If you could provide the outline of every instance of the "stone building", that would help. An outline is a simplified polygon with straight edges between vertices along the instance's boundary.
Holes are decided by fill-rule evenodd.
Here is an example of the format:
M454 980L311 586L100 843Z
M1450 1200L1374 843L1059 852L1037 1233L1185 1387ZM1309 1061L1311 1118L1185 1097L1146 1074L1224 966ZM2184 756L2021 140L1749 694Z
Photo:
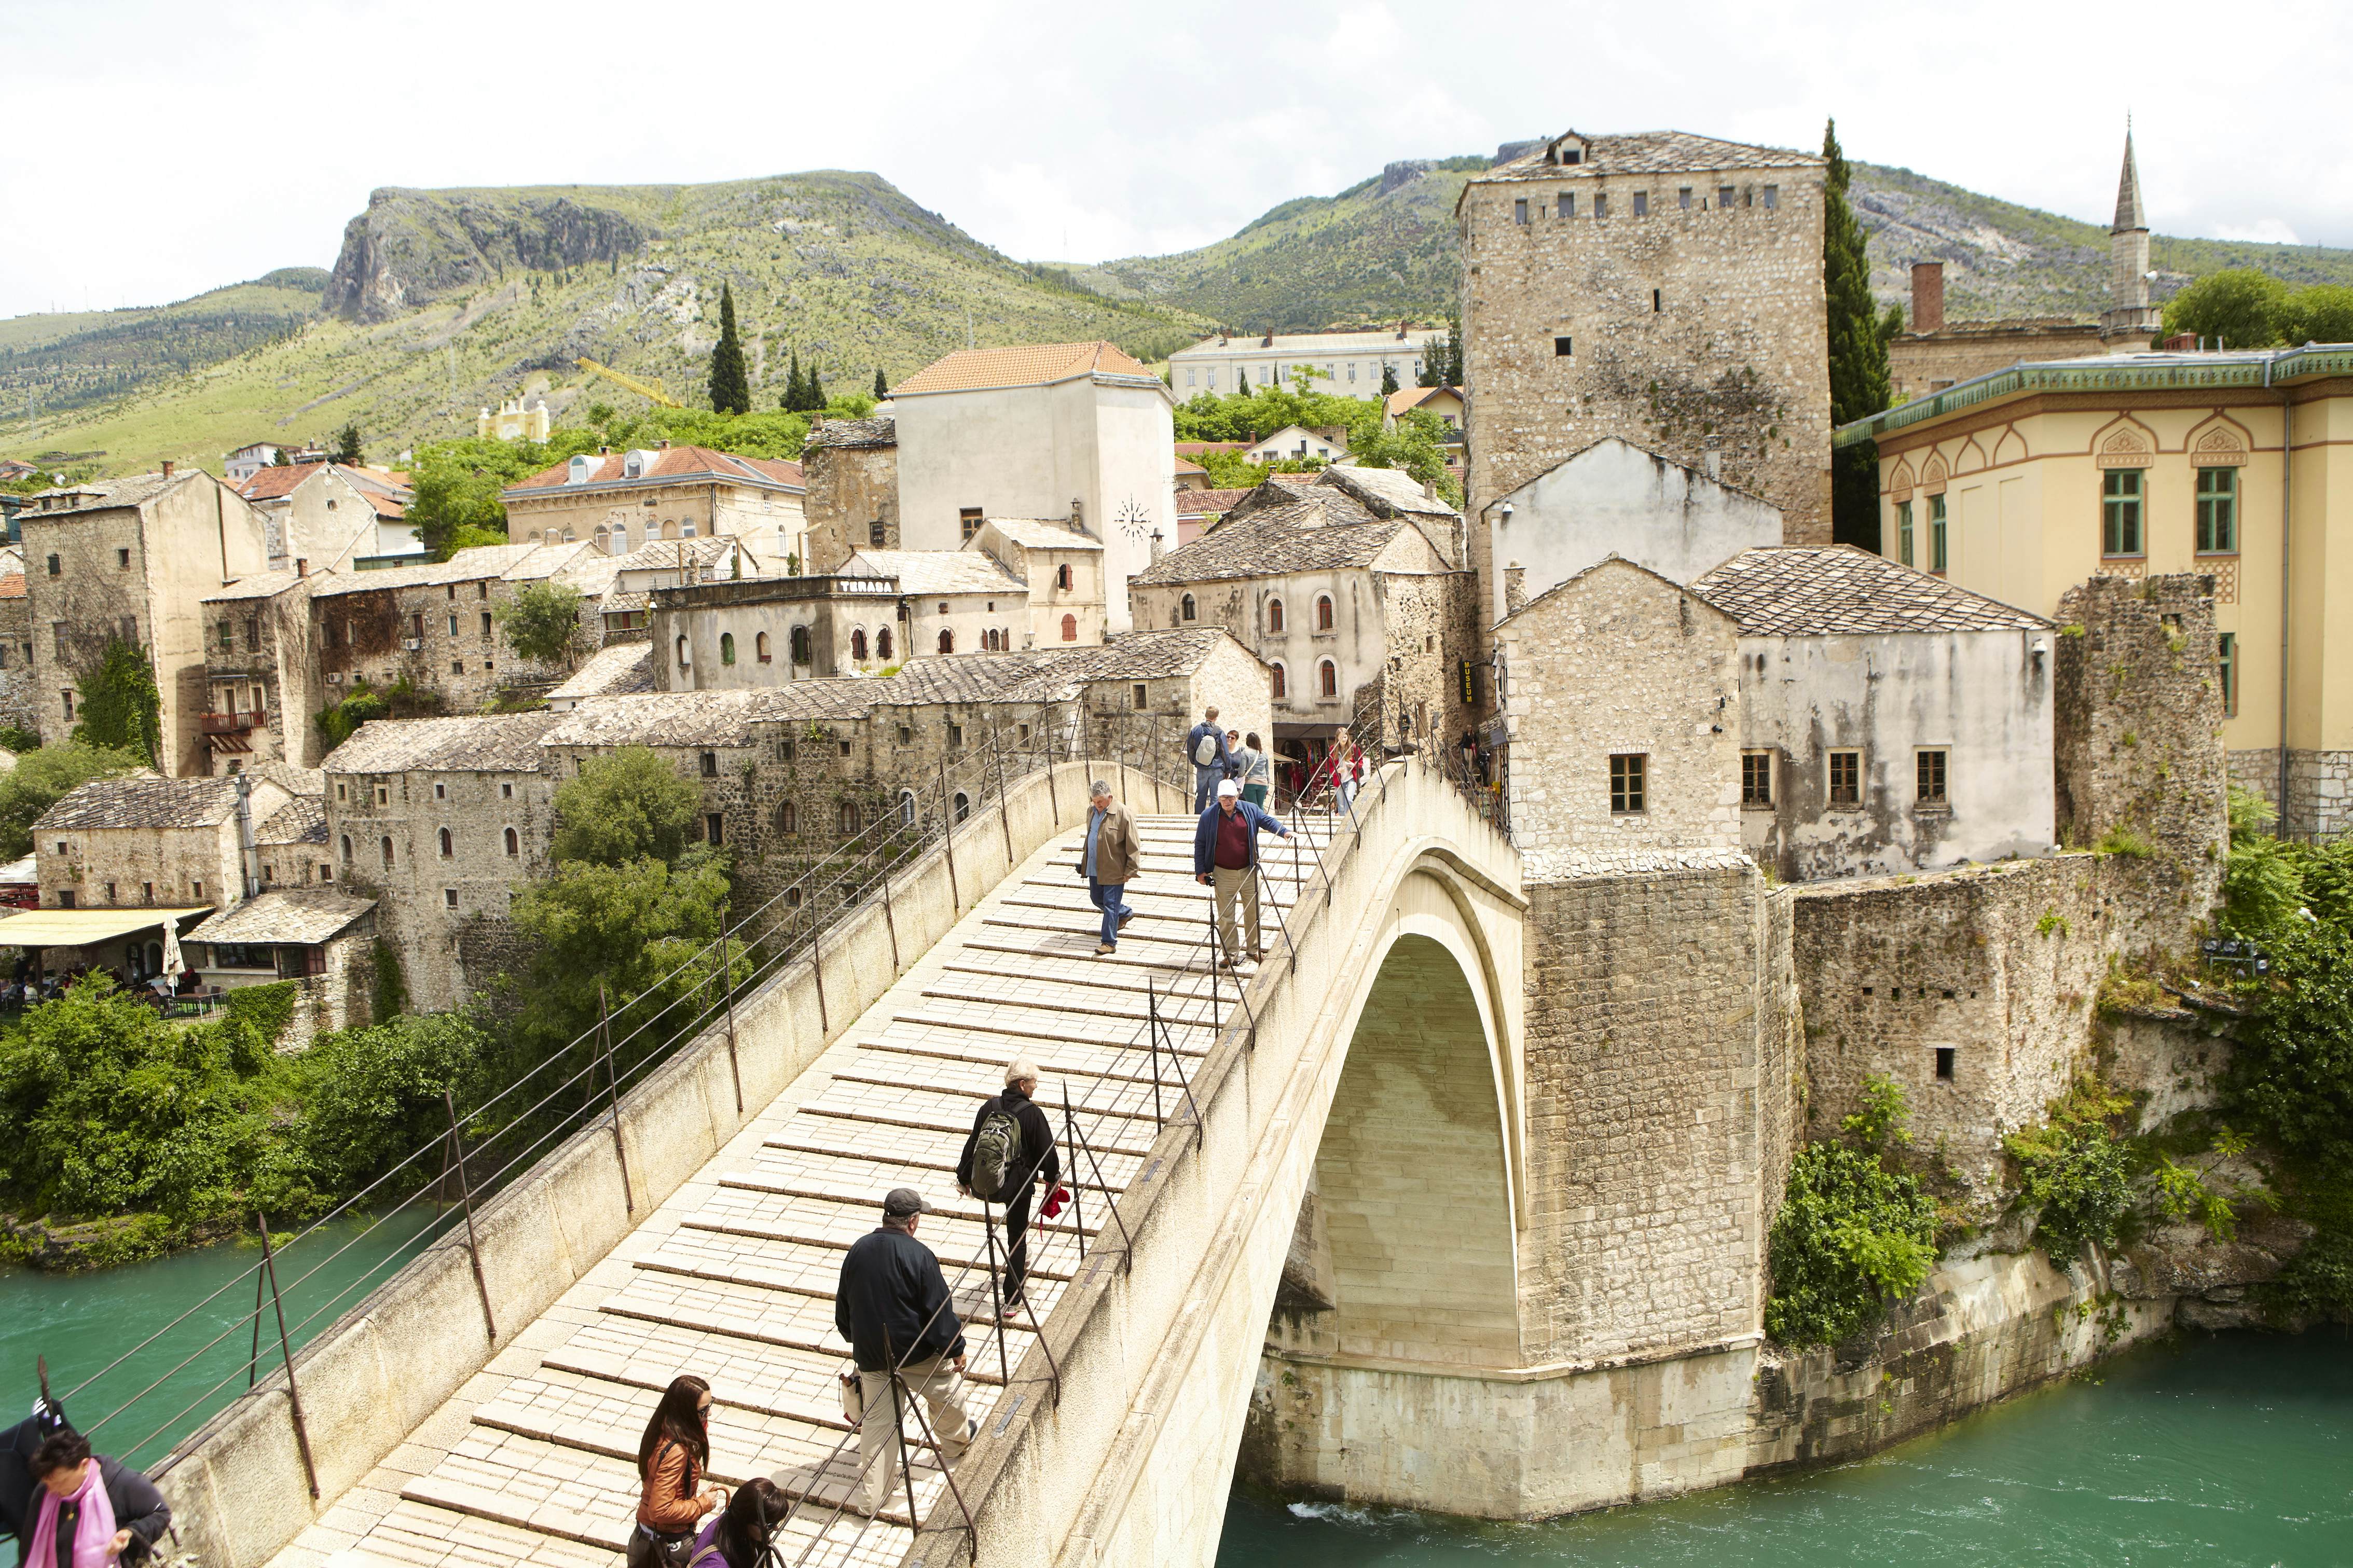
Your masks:
M1267 741L1297 760L1310 760L1342 726L1371 727L1360 744L1401 744L1401 728L1453 734L1461 713L1458 661L1468 640L1471 586L1431 537L1449 538L1443 520L1377 515L1340 484L1334 470L1308 489L1263 484L1195 543L1164 557L1138 578L1131 593L1137 627L1222 626L1271 668L1273 725Z
M754 689L879 670L909 656L897 579L882 575L855 574L711 581L656 589L646 595L650 638L648 666L654 689L679 692Z
M394 562L427 558L416 526L407 520L406 507L415 498L403 475L382 469L324 462L260 468L237 485L238 493L263 514L270 565L296 571L353 570L360 561Z
M294 986L293 1011L277 1044L281 1052L305 1048L321 1031L366 1026L369 1023L374 973L375 901L326 888L269 890L197 924L182 939L204 984L230 988L285 982Z
M1603 437L1518 486L1483 510L1486 555L1497 567L1480 588L1495 620L1613 553L1685 584L1745 549L1783 543L1782 518L1770 503L1615 436Z
M260 769L241 777L166 779L147 775L90 781L62 795L33 826L43 907L65 909L134 906L233 906L259 884L259 861L254 851L258 828L292 802L299 775Z
M699 447L661 444L658 447L575 458L528 478L502 492L511 540L543 543L593 542L600 554L624 556L651 541L722 537L739 538L772 574L784 571L792 558L806 559L803 469L797 462L738 457Z
M897 435L894 419L884 414L862 419L827 421L811 431L801 458L806 477L807 550L799 569L807 573L837 573L857 549L900 549Z
M1103 643L1107 620L1104 575L1104 549L1101 541L1072 521L989 518L965 549L987 554L1028 587L1028 622L1015 640L1022 647Z
M262 572L268 563L262 515L234 490L202 470L178 471L167 461L162 472L90 483L41 493L21 516L39 732L47 740L63 740L74 728L77 684L117 638L145 649L152 663L160 697L161 767L174 777L208 773L212 756L201 722L211 698L205 645L204 600L227 584Z
M2059 601L2085 579L2186 574L2211 576L2224 735L2235 780L2282 805L2284 831L2334 836L2353 825L2353 717L2337 695L2353 688L2353 627L2333 614L2327 571L2338 533L2353 528L2353 469L2333 454L2353 422L2353 347L2142 354L2017 364L1841 428L1840 444L1874 442L1880 468L1880 553L1948 576L1953 583L2067 624Z
M1889 341L1888 356L1893 400L1899 405L2020 363L2095 355L2105 351L2098 324L2061 317L1947 321L1942 261L1917 261L1910 268L1911 311L1906 330Z
M892 388L901 550L930 552L958 550L990 518L1072 518L1104 543L1107 630L1127 629L1127 582L1150 566L1156 545L1175 537L1172 398L1168 388L1145 366L1106 342L958 351Z
M19 571L0 574L0 724L39 733L39 706L33 668L33 635L26 574Z
M2053 624L1849 545L1749 549L1695 579L1689 591L1733 617L1738 631L1741 840L1756 860L1785 882L1924 870L2054 852Z
M1781 510L1788 542L1829 542L1829 394L1822 273L1823 163L1816 155L1672 132L1587 136L1569 132L1469 179L1456 207L1464 259L1465 394L1472 411L1470 512L1484 525L1499 500L1600 438L1613 435L1757 496ZM1472 568L1491 578L1486 526L1472 530ZM1481 644L1494 617L1482 604Z
M860 551L845 564L841 575L887 579L896 584L897 643L900 658L965 652L1006 652L1024 645L1033 626L1029 586L990 552L967 549ZM877 648L873 657L891 663ZM861 662L853 647L852 663Z
M203 600L208 700L201 721L214 774L242 773L257 762L272 761L315 768L322 750L311 717L328 703L311 630L311 589L325 580L295 571L275 570L241 579Z
M479 410L476 437L480 439L546 441L552 427L552 416L543 398L534 398L527 408L521 396L502 400L495 413L486 405Z
M602 622L598 601L614 580L614 563L586 542L565 544L514 543L459 551L448 561L337 575L314 582L311 590L325 702L336 701L361 682L384 690L405 679L415 691L434 694L449 709L472 711L496 700L502 689L554 683L568 672L565 665L543 666L515 654L501 634L496 616L528 584L549 582L581 593L581 645L596 647Z

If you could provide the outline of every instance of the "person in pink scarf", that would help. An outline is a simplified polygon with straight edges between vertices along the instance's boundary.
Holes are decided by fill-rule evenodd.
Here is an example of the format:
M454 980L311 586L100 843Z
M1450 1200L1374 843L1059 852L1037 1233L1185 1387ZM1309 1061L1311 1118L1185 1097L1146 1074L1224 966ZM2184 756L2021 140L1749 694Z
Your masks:
M111 1458L94 1458L87 1439L69 1428L53 1434L36 1450L30 1468L43 1488L36 1501L24 1563L27 1568L109 1568L147 1561L153 1542L169 1524L169 1508L147 1478Z

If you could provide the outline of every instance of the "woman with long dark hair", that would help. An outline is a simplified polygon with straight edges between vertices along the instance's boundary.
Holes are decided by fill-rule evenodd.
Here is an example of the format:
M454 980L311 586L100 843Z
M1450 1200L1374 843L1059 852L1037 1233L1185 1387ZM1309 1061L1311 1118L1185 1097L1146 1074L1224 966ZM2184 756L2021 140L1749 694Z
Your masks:
M762 1568L776 1530L790 1510L790 1500L771 1481L763 1478L750 1480L736 1491L721 1515L704 1526L696 1538L688 1568Z
M642 1486L637 1529L630 1533L628 1552L628 1568L680 1568L691 1554L697 1525L706 1513L728 1501L726 1489L701 1484L709 1463L708 1415L712 1398L706 1380L681 1374L667 1388L649 1422L639 1446L638 1465Z

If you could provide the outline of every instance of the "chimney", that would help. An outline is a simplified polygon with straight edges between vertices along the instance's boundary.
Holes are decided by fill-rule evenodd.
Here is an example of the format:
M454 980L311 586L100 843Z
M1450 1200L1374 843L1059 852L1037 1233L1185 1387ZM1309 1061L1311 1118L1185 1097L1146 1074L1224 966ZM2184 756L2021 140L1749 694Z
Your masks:
M2161 346L2166 352L2178 353L2193 353L2199 350L2199 340L2191 334L2177 334L2164 339Z
M167 458L162 461L161 469L162 477L168 479L174 476L174 461Z
M600 446L597 450L599 458L609 456L610 450L608 446Z
M668 438L663 438L657 443L657 449L667 450L670 444Z
M1409 321L1401 320L1398 325L1397 339L1401 342L1407 339L1409 325Z
M1163 532L1155 527L1150 537L1150 561L1156 564L1165 555L1165 542Z
M295 558L294 565L298 578L307 577L307 558Z
M1945 324L1943 268L1940 261L1914 262L1911 268L1912 332L1926 333L1941 331Z
M1273 335L1271 329L1262 338L1261 346L1271 347L1273 342Z
M1070 525L1073 531L1084 531L1083 499L1074 497L1071 502Z

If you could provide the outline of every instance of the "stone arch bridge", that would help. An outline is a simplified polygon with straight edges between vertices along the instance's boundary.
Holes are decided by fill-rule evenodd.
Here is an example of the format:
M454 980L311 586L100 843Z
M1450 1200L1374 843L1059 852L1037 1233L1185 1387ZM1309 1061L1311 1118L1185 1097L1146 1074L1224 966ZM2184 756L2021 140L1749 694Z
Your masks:
M1098 958L1075 847L1089 763L1031 774L899 879L887 913L871 907L739 1008L735 1039L694 1042L620 1105L625 1166L603 1127L578 1135L480 1214L481 1298L461 1247L421 1257L295 1359L320 1490L311 1500L280 1381L240 1401L174 1454L164 1477L188 1544L206 1565L617 1563L635 1511L634 1447L659 1388L688 1370L713 1384L713 1479L770 1476L801 1500L781 1560L806 1563L1210 1564L1237 1456L1296 1485L1474 1513L1555 1511L1563 1496L1530 1487L1512 1426L1530 1413L1522 1324L1529 1198L1520 858L1465 795L1422 761L1392 762L1346 819L1308 818L1289 844L1267 839L1267 958L1237 984L1208 963L1209 892L1190 879L1191 822L1177 790L1122 769L1123 792L1147 815L1137 917L1113 958ZM913 1184L944 1207L924 1228L969 1314L987 1303L989 1237L949 1173L974 1105L1014 1053L1039 1058L1079 1205L1032 1233L1032 1325L972 1324L968 1398L983 1434L948 1475L918 1440L912 1513L902 1488L875 1520L845 1507L856 1447L832 1390L846 1356L831 1323L840 1250L871 1226L881 1192Z

